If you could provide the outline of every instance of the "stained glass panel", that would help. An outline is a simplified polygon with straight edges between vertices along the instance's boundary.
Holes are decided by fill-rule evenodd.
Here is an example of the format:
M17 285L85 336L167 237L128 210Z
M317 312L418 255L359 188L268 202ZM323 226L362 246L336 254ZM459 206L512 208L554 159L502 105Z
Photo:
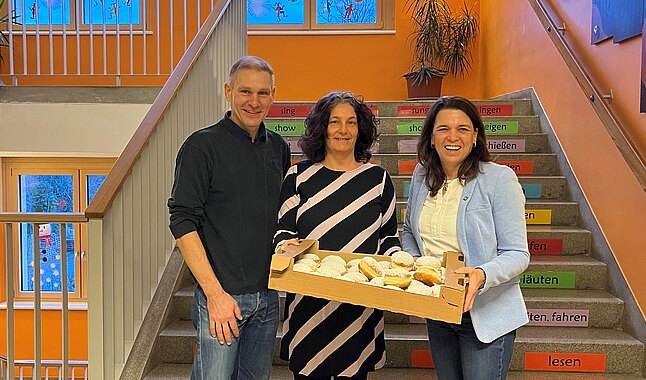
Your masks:
M305 22L305 0L247 0L247 24L252 25L257 25L261 24L270 25L303 25Z
M66 26L70 24L71 17L70 6L70 0L14 0L14 11L17 16L16 23L30 26L39 25L49 25L51 20L51 25L62 25L64 19Z
M140 0L83 0L83 24L96 24L101 25L104 23L107 25L115 25L118 21L120 25L139 24L141 16L140 13Z
M317 23L322 25L329 24L375 24L377 15L377 0L317 0Z
M62 213L74 211L73 175L19 175L20 195L20 212L55 212ZM61 286L61 249L60 224L51 223L39 225L39 236L38 259L40 263L41 290L47 292L60 292ZM31 224L20 224L20 291L34 291L34 252L33 248L34 232ZM69 293L74 292L76 287L75 274L75 259L74 224L66 224L66 258L68 275L66 279Z

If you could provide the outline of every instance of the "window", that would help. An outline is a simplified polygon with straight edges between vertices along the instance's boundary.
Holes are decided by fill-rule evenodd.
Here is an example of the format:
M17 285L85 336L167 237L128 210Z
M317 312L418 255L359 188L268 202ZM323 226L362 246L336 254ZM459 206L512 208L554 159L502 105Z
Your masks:
M48 25L62 27L63 23L70 28L77 22L76 12L78 11L81 24L87 28L91 25L131 25L137 25L141 23L142 5L142 0L84 0L80 1L72 0L12 0L14 14L17 15L16 24L34 27L38 25L50 27ZM74 9L78 5L80 9Z
M105 179L115 159L16 159L3 159L5 202L5 210L9 211L54 213L81 212L87 207ZM31 224L19 224L18 228L14 228L14 279L17 299L29 299L33 297L34 283L34 259L40 260L41 290L44 298L59 298L62 286L62 281L66 281L70 298L83 299L87 298L86 271L87 225L70 224L66 225L66 251L63 258L60 251L61 245L60 223L40 224L38 231L34 231ZM61 278L61 260L67 260L67 279ZM35 259L33 249L35 232L39 235L39 245Z
M247 22L249 30L266 30L270 31L299 30L392 30L394 26L394 0L247 0Z

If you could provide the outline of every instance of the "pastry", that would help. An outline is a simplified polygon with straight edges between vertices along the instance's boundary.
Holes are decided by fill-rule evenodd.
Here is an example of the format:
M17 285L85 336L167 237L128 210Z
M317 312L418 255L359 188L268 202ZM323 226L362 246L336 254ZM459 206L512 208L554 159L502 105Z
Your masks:
M440 273L436 269L429 267L421 267L414 272L413 277L417 280L429 286L431 286L442 283Z
M361 261L359 265L360 270L368 279L372 279L376 277L382 277L384 272L383 268L379 264L374 258L370 257L364 257Z
M333 261L329 261L327 262L322 262L320 266L318 267L317 271L323 275L329 277L333 277L342 275L346 273L347 271L344 264L343 265L337 262Z
M396 286L400 288L405 288L409 286L412 280L411 273L403 268L395 268L384 271L384 285L392 285Z
M409 271L413 269L414 263L414 258L408 253L404 251L399 251L394 253L391 257L391 268L401 268L405 269Z
M330 255L325 257L321 260L321 264L330 262L334 262L344 266L345 268L346 264L346 261L342 258L340 256L334 255Z
M391 265L391 262L389 261L385 261L386 260L382 261L378 261L379 265L385 270L386 269L390 269Z
M317 263L317 265L321 262L320 258L318 255L311 253L306 253L301 256L301 259L308 259L312 260Z
M393 285L385 285L384 288L387 289L395 290L399 291L403 291L403 289L397 286Z
M368 279L363 273L359 272L349 272L341 276L354 282L362 283L363 282L368 282Z
M361 261L361 259L353 259L349 261L348 261L346 265L347 268L349 269L354 266L358 266Z
M372 285L382 287L384 286L384 277L375 277L369 281L369 284Z
M294 271L299 272L310 273L314 271L309 265L302 263L298 263L298 262L294 264L293 269Z
M418 282L420 284L418 285L413 285L409 286L406 290L406 292L417 294L431 296L433 291L431 287Z
M316 270L316 269L318 266L317 262L314 261L314 260L307 258L303 258L298 260L295 262L295 266L297 264L305 265L309 266L312 270Z
M429 267L433 268L437 270L441 267L441 260L433 256L421 256L423 257L418 257L415 261L415 268L425 267Z

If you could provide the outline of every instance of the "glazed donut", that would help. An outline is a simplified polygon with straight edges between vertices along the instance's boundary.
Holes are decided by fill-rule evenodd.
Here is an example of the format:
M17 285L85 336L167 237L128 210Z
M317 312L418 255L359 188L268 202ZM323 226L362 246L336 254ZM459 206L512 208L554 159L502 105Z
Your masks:
M350 280L354 282L361 283L368 282L368 279L363 273L359 272L348 272L341 277L343 277Z
M384 277L375 277L369 281L369 284L372 285L382 287L384 286Z
M420 281L426 285L431 286L441 283L441 279L440 274L436 269L429 267L421 267L414 272L413 276L416 280Z
M391 268L402 268L408 271L412 270L414 265L414 258L408 253L404 251L399 251L394 253L391 257Z
M297 264L305 265L309 266L312 270L316 270L316 269L318 266L317 262L314 261L314 260L307 258L303 258L298 260L295 262L295 266Z
M358 266L361 261L361 259L353 259L349 261L348 261L346 265L347 268L349 269L354 266Z
M334 262L344 266L345 268L346 264L346 261L342 258L340 256L334 255L324 257L321 261L321 264L330 262Z
M315 254L311 253L306 253L301 256L301 259L308 259L312 260L318 265L320 262L321 261L319 256Z
M310 273L314 271L309 265L302 263L298 262L294 264L293 269L294 271L299 272Z
M415 268L417 269L423 267L429 267L433 268L437 270L441 267L441 260L433 256L420 256L422 257L418 257L415 261Z
M319 273L325 276L330 277L341 276L347 272L345 265L341 265L340 263L333 261L326 262L322 262L317 271Z
M359 269L368 279L372 279L376 277L382 277L384 273L383 268L379 265L378 261L371 257L364 257L359 264Z
M396 286L400 288L405 288L409 286L412 280L410 272L402 268L395 268L384 271L384 285L392 285Z

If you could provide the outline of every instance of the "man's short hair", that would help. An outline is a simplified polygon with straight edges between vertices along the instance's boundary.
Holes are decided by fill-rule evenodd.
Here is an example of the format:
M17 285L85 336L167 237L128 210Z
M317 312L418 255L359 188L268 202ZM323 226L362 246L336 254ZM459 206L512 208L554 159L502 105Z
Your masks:
M271 78L271 83L273 87L274 81L274 74L272 66L267 62L259 57L253 56L243 56L234 63L230 69L228 82L231 84L234 78L238 71L242 70L247 69L265 72L269 74Z

